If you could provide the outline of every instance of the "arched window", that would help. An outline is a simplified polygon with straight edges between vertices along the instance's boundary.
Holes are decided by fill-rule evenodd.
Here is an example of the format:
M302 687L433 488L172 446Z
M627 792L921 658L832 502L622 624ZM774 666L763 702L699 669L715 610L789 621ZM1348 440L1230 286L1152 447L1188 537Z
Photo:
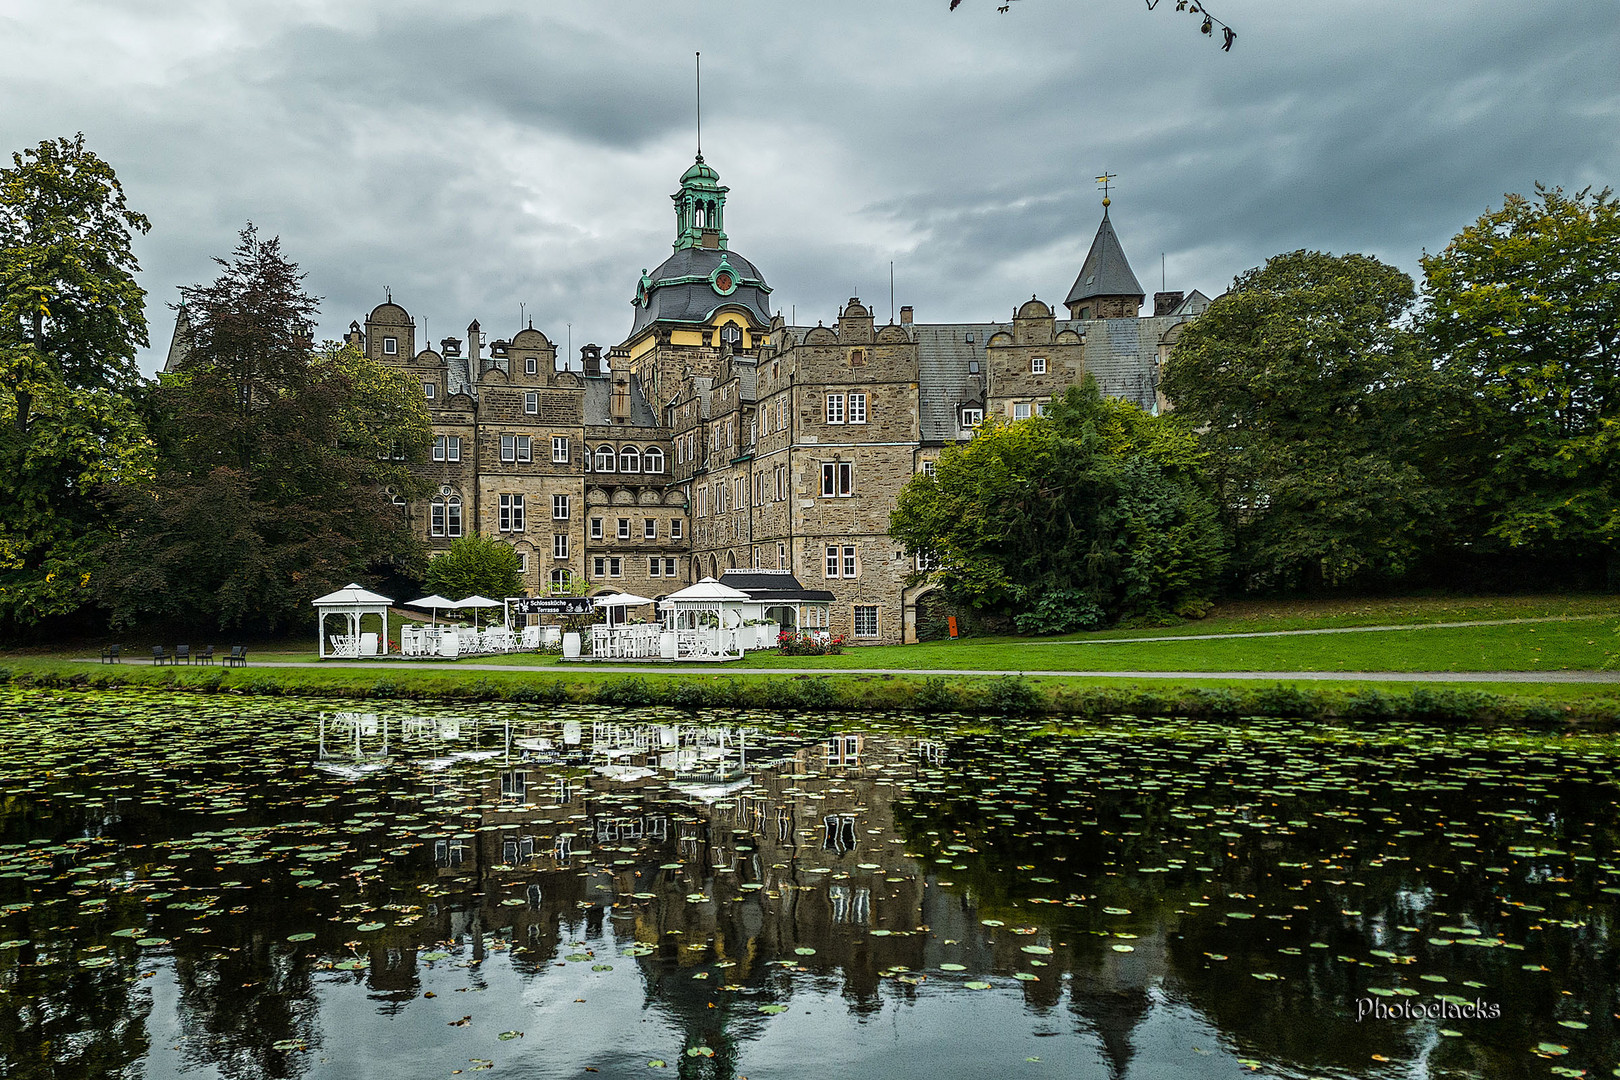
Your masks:
M458 496L453 495L448 498L446 507L447 517L447 526L446 535L450 537L462 537L462 499Z
M553 593L565 593L570 589L572 581L572 571L566 568L557 568L550 573L550 588Z
M643 466L643 471L647 473L663 473L665 464L665 455L661 448L655 447L650 447L645 451Z
M640 471L640 454L637 448L630 446L626 446L619 452L619 467L621 472L628 473L635 473Z
M615 458L614 449L610 446L603 446L596 449L594 470L598 472L614 472Z

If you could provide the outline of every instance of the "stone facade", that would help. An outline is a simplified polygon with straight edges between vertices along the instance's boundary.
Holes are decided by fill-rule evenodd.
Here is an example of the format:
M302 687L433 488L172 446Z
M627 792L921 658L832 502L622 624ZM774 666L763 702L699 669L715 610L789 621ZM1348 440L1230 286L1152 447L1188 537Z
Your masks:
M631 335L607 352L587 344L577 360L560 357L548 336L531 326L487 345L475 320L466 337L417 350L414 320L390 299L350 329L349 340L369 355L419 376L435 429L433 460L421 466L438 491L408 513L433 551L474 530L510 541L523 556L525 587L538 594L581 580L593 591L624 590L658 598L706 576L753 567L790 570L807 586L833 592L829 629L857 644L906 641L926 581L886 531L900 488L988 416L1025 419L1088 374L1109 394L1154 410L1167 405L1158 391L1158 370L1181 328L1209 304L1202 294L1157 294L1154 315L1138 318L1143 298L1105 214L1086 266L1071 293L1067 321L1033 296L1004 323L918 324L906 307L898 324L877 325L869 308L852 297L830 325L790 326L768 308L769 288L754 265L731 250L722 228L725 189L701 158L682 178L674 255L638 281Z

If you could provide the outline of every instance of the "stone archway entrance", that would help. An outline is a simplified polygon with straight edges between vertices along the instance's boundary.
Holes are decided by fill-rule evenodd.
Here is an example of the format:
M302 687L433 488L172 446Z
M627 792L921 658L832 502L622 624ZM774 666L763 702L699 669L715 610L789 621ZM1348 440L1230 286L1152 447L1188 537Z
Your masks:
M903 642L909 644L948 638L948 626L949 604L944 592L937 584L925 583L906 591L902 596Z

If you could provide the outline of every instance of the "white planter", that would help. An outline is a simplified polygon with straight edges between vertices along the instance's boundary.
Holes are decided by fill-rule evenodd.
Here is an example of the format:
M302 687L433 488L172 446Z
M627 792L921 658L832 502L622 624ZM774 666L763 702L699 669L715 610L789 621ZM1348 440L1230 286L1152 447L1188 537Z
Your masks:
M562 654L564 658L575 659L579 658L581 654L581 636L576 632L569 632L562 635Z
M678 655L678 634L674 631L665 631L660 634L659 643L659 654L662 659L676 659Z
M378 656L379 636L376 632L366 632L361 634L360 655L368 657Z

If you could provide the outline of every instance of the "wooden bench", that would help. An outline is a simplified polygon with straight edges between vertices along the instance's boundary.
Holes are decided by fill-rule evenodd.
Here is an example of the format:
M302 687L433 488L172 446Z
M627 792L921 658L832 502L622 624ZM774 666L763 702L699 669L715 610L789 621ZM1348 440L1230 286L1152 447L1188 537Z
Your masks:
M121 663L121 647L118 643L113 645L104 646L101 651L101 663Z

